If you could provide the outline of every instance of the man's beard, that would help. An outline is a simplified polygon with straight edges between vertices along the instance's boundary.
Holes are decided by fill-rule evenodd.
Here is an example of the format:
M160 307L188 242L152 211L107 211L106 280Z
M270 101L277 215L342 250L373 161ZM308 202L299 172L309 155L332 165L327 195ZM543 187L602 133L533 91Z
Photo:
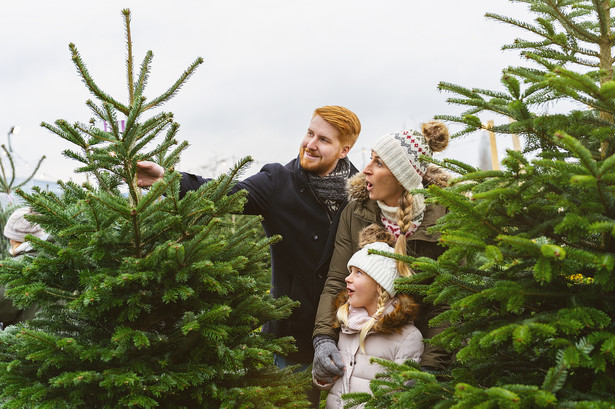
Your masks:
M326 162L323 160L322 156L317 157L321 160L309 160L304 156L307 149L301 146L299 155L300 159L300 164L303 169L307 171L315 173L319 175L323 173L328 172L334 169L336 164L338 160L339 153L330 160Z

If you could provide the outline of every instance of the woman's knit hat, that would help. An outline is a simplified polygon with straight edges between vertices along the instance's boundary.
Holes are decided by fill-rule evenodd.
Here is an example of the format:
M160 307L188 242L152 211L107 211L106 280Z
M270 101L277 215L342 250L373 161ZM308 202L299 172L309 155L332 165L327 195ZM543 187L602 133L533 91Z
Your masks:
M389 169L406 190L410 191L421 187L422 180L428 165L419 159L423 155L431 157L433 153L424 136L419 132L412 130L406 130L385 135L380 138L372 149L384 162Z
M368 250L373 250L394 253L394 249L390 246L383 242L373 242L366 245L354 254L347 263L347 268L354 266L366 273L380 285L384 290L388 292L391 297L395 296L396 292L394 288L394 282L396 278L400 276L396 266L395 259L377 254L369 254Z
M25 237L28 233L40 238L44 238L46 235L45 231L37 224L33 224L24 218L25 215L30 215L35 214L30 207L23 207L14 211L8 219L4 228L4 235L8 238L20 242L25 242Z
M437 121L430 121L422 125L422 132L411 130L388 134L381 137L372 149L384 162L389 169L406 190L410 191L422 187L422 181L427 169L428 163L421 161L421 156L433 157L433 152L439 152L447 147L449 140L448 130L444 123Z

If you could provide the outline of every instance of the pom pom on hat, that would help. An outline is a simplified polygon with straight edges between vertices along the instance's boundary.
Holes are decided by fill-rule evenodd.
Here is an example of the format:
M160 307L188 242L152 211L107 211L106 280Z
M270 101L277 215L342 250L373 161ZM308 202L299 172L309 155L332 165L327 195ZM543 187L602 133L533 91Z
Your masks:
M400 276L396 266L396 261L392 258L377 254L369 254L368 250L373 250L394 253L394 249L383 242L373 242L366 245L352 256L347 264L347 268L354 266L366 273L380 285L392 297L396 295L396 291L394 288L394 280Z
M20 242L25 242L25 237L28 233L40 238L45 238L46 234L44 230L37 224L34 224L24 218L25 215L35 214L30 207L23 207L14 211L8 219L4 228L4 235L8 238Z

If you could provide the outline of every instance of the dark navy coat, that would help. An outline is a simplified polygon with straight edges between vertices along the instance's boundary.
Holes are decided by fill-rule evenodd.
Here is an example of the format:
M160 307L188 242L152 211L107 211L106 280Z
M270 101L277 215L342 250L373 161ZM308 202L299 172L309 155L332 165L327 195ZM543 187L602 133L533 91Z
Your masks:
M277 336L291 336L295 338L298 351L287 358L291 361L301 363L312 363L313 358L312 335L317 307L325 282L334 245L336 232L340 214L347 203L346 199L332 219L329 215L325 206L313 193L304 171L300 168L298 158L284 165L277 163L267 164L256 174L236 184L232 191L233 193L245 188L248 192L244 214L261 215L264 219L262 224L267 236L281 235L283 240L271 246L272 282L271 292L274 297L287 296L300 302L300 306L294 309L292 315L286 319L265 324L264 330ZM181 194L198 188L209 180L192 174L182 173ZM357 169L351 164L351 175L357 174Z

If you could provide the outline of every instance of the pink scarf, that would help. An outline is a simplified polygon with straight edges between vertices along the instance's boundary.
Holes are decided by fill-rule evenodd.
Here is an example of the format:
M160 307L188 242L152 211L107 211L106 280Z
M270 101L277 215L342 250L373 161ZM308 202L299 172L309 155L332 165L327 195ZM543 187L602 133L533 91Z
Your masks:
M358 332L361 331L366 322L370 320L370 317L366 309L362 307L356 308L349 306L348 325L347 329Z

